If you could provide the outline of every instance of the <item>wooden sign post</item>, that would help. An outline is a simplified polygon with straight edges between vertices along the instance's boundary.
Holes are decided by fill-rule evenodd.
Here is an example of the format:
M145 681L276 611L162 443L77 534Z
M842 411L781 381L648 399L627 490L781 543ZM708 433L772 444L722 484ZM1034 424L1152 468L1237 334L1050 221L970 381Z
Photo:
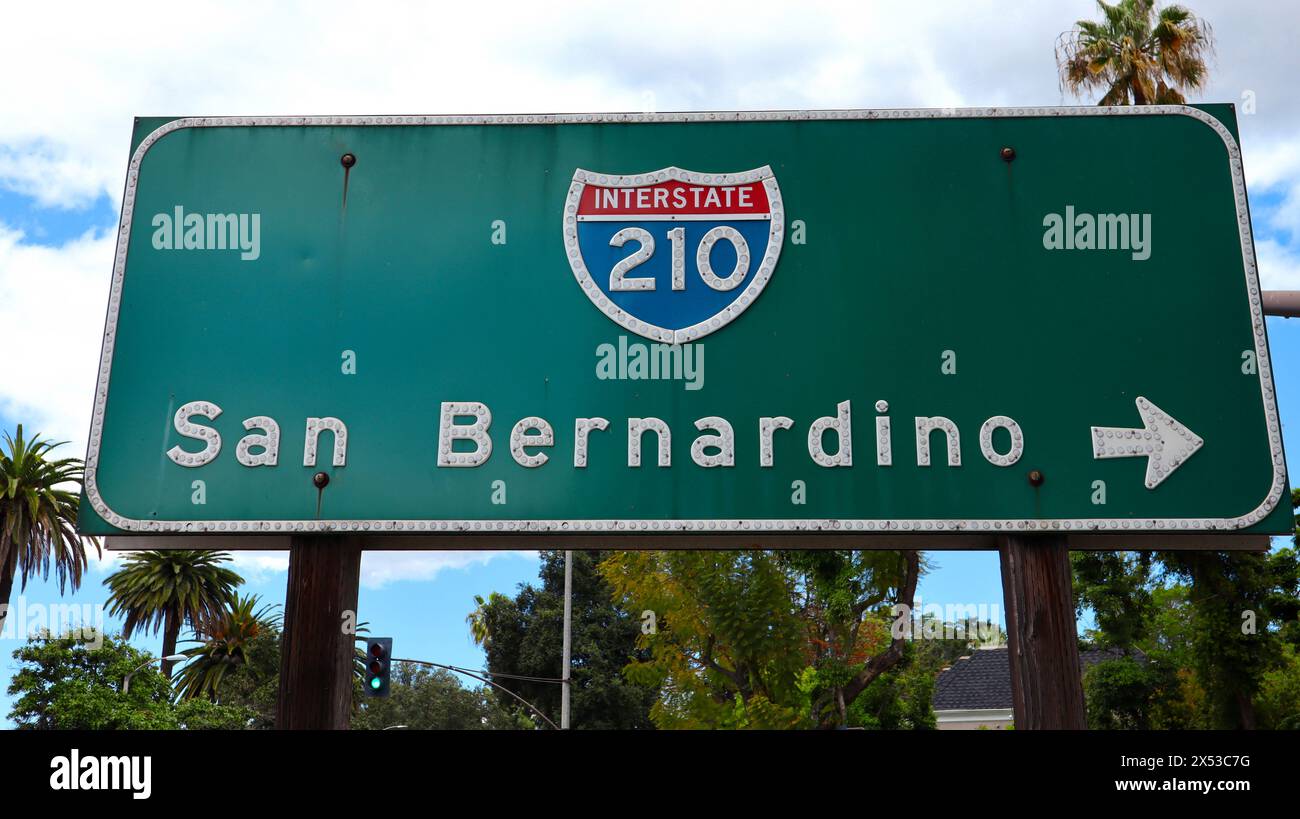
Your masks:
M354 681L355 629L362 544L355 536L315 535L292 538L284 621L276 727L283 729L348 729L352 707Z
M1068 546L1062 536L1010 536L1003 537L1000 549L1001 570L1008 639L1015 729L1085 729L1086 722Z

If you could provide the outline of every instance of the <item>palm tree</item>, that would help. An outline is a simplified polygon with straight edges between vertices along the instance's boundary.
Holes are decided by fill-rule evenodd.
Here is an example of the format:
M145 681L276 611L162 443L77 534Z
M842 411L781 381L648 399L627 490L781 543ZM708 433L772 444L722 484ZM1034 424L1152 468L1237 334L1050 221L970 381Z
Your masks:
M190 659L178 674L177 695L179 699L190 699L203 696L215 701L217 692L226 673L247 664L249 646L254 640L268 631L279 628L280 616L271 614L275 606L256 607L260 599L257 595L243 596L235 594L217 618L207 621L201 629L196 628L196 636L201 644L184 652Z
M1183 92L1202 88L1208 76L1206 60L1213 52L1213 36L1211 26L1184 7L1176 5L1156 8L1154 0L1121 0L1113 5L1098 0L1103 21L1079 20L1071 31L1062 34L1058 40L1056 54L1062 88L1076 94L1095 89L1105 89L1099 105L1181 104L1187 102Z
M4 446L0 446L0 629L6 616L15 576L21 573L21 588L25 589L29 577L38 573L44 580L54 567L61 594L70 580L73 591L77 589L88 563L85 546L88 540L100 555L98 539L81 537L77 534L78 490L83 472L82 460L74 458L54 459L50 454L60 444L43 439L38 435L29 440L24 439L22 425L17 425L16 436L4 435Z
M156 634L161 627L163 634L162 657L176 654L176 644L182 625L187 623L198 632L207 622L219 620L225 608L235 597L235 588L244 581L236 572L219 565L230 560L229 553L189 550L138 551L126 559L123 566L103 581L110 587L109 612L114 615L125 615L123 633L128 639L137 628ZM172 664L169 660L162 660L162 673L170 678Z
M486 648L490 645L491 639L487 622L487 616L490 606L498 602L505 602L509 599L497 592L491 592L486 600L480 595L473 596L477 607L466 617L466 622L469 626L471 637L476 645Z

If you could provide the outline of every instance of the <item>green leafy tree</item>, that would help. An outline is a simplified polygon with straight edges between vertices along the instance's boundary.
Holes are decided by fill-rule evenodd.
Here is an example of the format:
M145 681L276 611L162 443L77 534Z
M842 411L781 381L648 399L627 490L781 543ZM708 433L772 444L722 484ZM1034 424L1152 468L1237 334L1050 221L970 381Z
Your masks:
M1189 585L1190 619L1190 667L1204 696L1200 716L1206 727L1252 729L1258 726L1253 699L1260 692L1264 674L1282 664L1283 618L1294 615L1299 584L1294 549L1283 549L1270 553L1181 551L1161 553L1161 559L1171 573Z
M1099 662L1084 673L1084 685L1088 726L1094 729L1152 729L1153 704L1163 685L1158 671L1136 657L1124 656Z
M918 552L811 550L777 554L799 590L799 615L808 636L816 682L810 689L809 716L821 727L852 725L849 708L860 695L890 669L904 670L909 661L907 633L891 628L899 613L910 619L916 582L923 568ZM900 604L906 612L895 612L894 604Z
M1256 701L1258 718L1260 727L1284 730L1300 730L1300 553L1300 513L1293 518L1296 535L1293 539L1294 547L1273 552L1270 558L1273 575L1277 582L1268 595L1266 604L1275 619L1281 623L1276 633L1279 645L1279 662L1263 675ZM1292 492L1293 512L1300 509L1300 487Z
M178 728L185 730L244 730L255 727L257 718L252 710L243 706L220 704L202 700L184 700L172 704Z
M281 657L281 631L273 621L259 629L256 635L244 641L239 654L242 660L226 670L221 677L216 699L219 704L245 708L253 715L248 727L259 729L271 729L275 727L279 690L279 677ZM180 701L207 702L209 698L196 696ZM185 679L178 679L179 684Z
M1082 615L1085 608L1093 611L1098 627L1087 635L1090 643L1107 648L1130 649L1147 634L1154 611L1152 594L1155 577L1151 552L1086 551L1070 553L1073 572L1073 587L1077 617Z
M226 605L232 601L236 589L244 580L235 572L221 565L230 560L229 554L222 552L185 550L139 551L127 557L122 567L103 581L110 589L108 601L110 614L124 616L123 634L129 639L138 629L155 634L161 629L163 634L162 657L176 655L176 645L182 626L188 625L197 631L208 621L219 618ZM170 678L173 663L163 660L162 673Z
M1184 583L1156 585L1152 591L1152 614L1148 628L1136 647L1158 673L1152 678L1156 685L1151 701L1150 727L1154 729L1184 730L1196 727L1204 696L1192 668L1192 607L1189 588Z
M465 688L452 672L411 663L396 663L392 669L389 697L383 698L364 698L352 719L351 728L359 730L380 730L395 726L403 726L410 729L473 730L513 728L516 724L512 716L497 706L496 699L488 694L487 687Z
M921 566L918 553L809 551L793 552L711 550L610 553L600 568L624 606L654 612L658 628L639 638L649 657L632 662L627 669L629 680L659 687L661 693L650 714L659 727L746 728L847 727L853 725L855 701L871 684L904 660L906 634L894 634L890 610L899 603L910 609Z
M641 609L630 609L618 602L598 568L603 552L573 551L571 727L578 729L636 729L653 727L649 715L657 693L656 684L625 679L622 669L639 655L637 644L642 624ZM486 600L475 598L479 608L470 616L471 634L484 648L490 672L553 679L561 678L564 593L564 551L542 551L538 585L523 584L514 598L494 593ZM493 681L536 706L557 724L560 718L561 688L557 683L492 677ZM491 691L498 705L524 723L537 718L505 692Z
M849 708L850 717L849 724L863 728L881 730L932 730L938 726L932 703L936 679L939 668L928 662L926 641L915 640L904 644L903 655L896 667L881 674L868 685Z
M1087 631L1085 643L1093 647L1119 649L1126 654L1121 658L1103 661L1085 672L1084 687L1088 723L1094 729L1186 729L1194 726L1196 708L1203 697L1190 670L1192 629L1189 586L1169 581L1162 565L1151 552L1138 553L1089 551L1071 553L1076 613L1092 610L1098 627Z
M1208 74L1207 60L1213 52L1213 38L1210 26L1183 6L1175 5L1158 8L1153 0L1124 0L1111 4L1098 0L1101 21L1080 20L1058 39L1056 54L1062 88L1076 94L1103 89L1099 105L1181 104L1186 102L1185 93L1204 87Z
M18 425L14 437L6 433L0 451L0 629L4 626L15 578L21 576L21 588L25 589L28 579L35 574L47 579L53 567L61 595L68 584L74 590L78 589L88 560L84 544L91 543L99 554L99 541L93 538L81 539L76 532L78 495L83 473L83 463L77 458L53 458L53 451L60 445L36 436L29 440L24 438L22 425Z
M1088 556L1089 568L1108 567L1101 580L1091 572L1075 586L1081 608L1098 603L1097 628L1088 634L1096 645L1136 652L1128 661L1105 661L1084 675L1090 725L1099 728L1255 728L1254 701L1266 672L1280 662L1278 621L1269 604L1282 609L1288 599L1286 573L1291 549L1270 555L1233 552L1159 552L1160 572L1151 574L1135 559L1114 553ZM1076 560L1076 579L1082 564Z
M1257 712L1260 727L1282 730L1300 730L1300 648L1288 643L1283 645L1279 664L1264 674L1256 700Z
M958 660L981 648L1007 645L1007 635L996 623L974 617L949 622L924 613L912 629L912 640L905 643L903 655L896 667L883 673L866 688L851 708L849 724L863 728L885 730L930 730L938 726L932 703L938 675Z
M1190 668L1192 661L1192 634L1190 588L1181 583L1161 583L1153 587L1151 616L1136 646L1147 655L1165 657L1168 663L1178 668Z
M1095 611L1098 627L1088 636L1101 645L1137 650L1144 659L1141 669L1102 667L1086 681L1090 721L1097 727L1218 728L1270 727L1286 720L1285 708L1278 704L1277 692L1286 690L1290 654L1285 650L1300 640L1300 568L1294 547L1263 553L1191 551L1158 552L1153 555L1127 555L1116 552L1072 554L1077 605ZM1266 717L1256 715L1256 698L1268 699Z
M170 684L148 654L135 648L119 636L83 634L54 637L44 634L32 637L12 655L20 665L7 690L14 700L8 716L20 729L99 730L204 728L243 728L250 716L246 709L204 703L197 706L172 704ZM122 691L125 676L132 675L128 691Z
M797 592L794 581L773 552L720 551L612 552L601 562L601 571L624 608L654 612L654 633L640 635L640 644L650 656L634 659L626 669L630 682L661 691L649 714L659 728L788 728L806 724L809 696L817 681L802 675L808 664L807 637L797 611Z

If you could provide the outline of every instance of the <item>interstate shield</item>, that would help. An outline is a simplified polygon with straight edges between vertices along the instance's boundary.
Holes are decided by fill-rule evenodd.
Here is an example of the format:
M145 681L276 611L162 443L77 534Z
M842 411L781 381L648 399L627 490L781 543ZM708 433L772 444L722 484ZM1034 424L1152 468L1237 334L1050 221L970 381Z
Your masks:
M785 232L780 190L770 166L737 173L699 173L674 167L633 175L606 174L579 169L575 172L565 206L563 224L566 251L571 268L584 293L605 315L630 331L657 341L679 344L696 340L729 324L757 299L775 271Z

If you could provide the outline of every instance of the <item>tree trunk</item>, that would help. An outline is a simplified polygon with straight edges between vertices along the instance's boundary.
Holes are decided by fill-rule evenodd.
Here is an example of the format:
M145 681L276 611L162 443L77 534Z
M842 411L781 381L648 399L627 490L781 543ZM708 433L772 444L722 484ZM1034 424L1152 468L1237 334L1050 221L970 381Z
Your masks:
M885 651L870 658L863 668L837 694L838 699L847 709L873 680L894 667L902 659L906 643L911 637L910 628L905 631L903 636L891 640L891 644ZM904 565L904 573L896 602L900 616L911 619L915 595L915 591L920 572L919 563L919 551L903 551ZM832 727L824 722L823 727Z
M174 611L168 613L165 617L162 651L162 658L170 657L176 653L176 646L180 629L180 623L178 615ZM173 663L164 658L161 663L161 672L170 682Z
M11 543L11 551L5 566L0 571L0 633L2 633L8 615L10 600L16 572L17 549ZM20 640L26 635L18 634Z
M1146 105L1148 101L1142 88L1140 75L1135 72L1132 83L1132 89L1134 97L1134 105Z
M1238 692L1236 696L1239 713L1240 723L1240 728L1244 730L1254 730L1257 728L1255 711L1252 697L1248 694L1244 692Z

